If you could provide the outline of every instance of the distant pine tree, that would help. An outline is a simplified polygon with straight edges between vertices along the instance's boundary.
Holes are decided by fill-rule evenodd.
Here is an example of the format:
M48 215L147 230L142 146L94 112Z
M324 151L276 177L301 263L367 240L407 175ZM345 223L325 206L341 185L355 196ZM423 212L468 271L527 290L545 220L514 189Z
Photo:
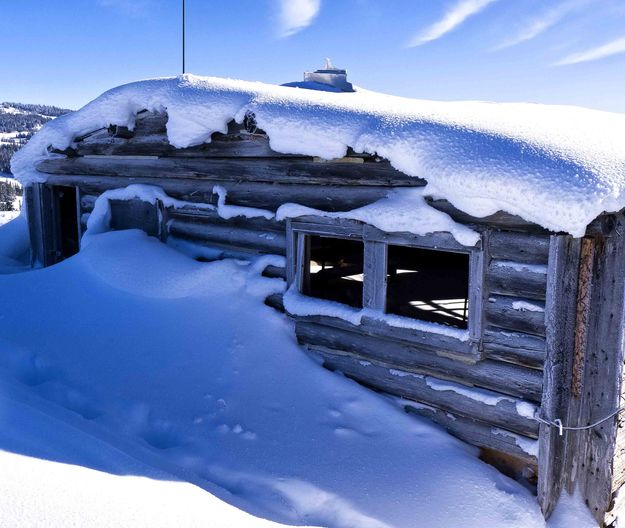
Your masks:
M12 133L16 135L0 139L0 173L10 173L10 160L13 154L40 128L51 119L70 112L70 110L47 105L28 104L4 102L0 104L0 133Z

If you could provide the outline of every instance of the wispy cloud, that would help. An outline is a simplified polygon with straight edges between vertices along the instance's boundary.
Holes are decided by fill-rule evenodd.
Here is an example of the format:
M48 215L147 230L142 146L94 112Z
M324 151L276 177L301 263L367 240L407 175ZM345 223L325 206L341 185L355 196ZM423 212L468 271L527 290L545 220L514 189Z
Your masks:
M288 37L300 31L312 23L320 10L321 0L278 0L279 14L279 36L282 38Z
M598 60L615 55L625 53L625 36L597 47L581 52L571 54L559 61L555 63L556 66L569 65Z
M450 8L441 19L423 31L415 35L408 43L408 47L415 47L437 39L461 25L466 19L480 12L489 5L498 0L461 0Z
M533 39L540 35L555 25L572 12L588 3L588 0L574 0L562 3L534 18L516 35L504 41L493 49L496 50L508 48Z

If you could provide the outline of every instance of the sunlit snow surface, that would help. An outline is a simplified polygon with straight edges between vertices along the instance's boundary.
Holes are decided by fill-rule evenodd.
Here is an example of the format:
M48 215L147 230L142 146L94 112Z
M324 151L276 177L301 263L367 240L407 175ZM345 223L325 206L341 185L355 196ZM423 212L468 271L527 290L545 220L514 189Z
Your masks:
M87 247L69 260L42 270L0 276L0 456L1 526L21 526L24 519L52 519L45 525L63 525L63 519L89 519L105 509L99 501L111 501L110 525L122 525L118 519L127 515L126 525L135 525L133 519L157 519L168 496L173 510L180 508L179 523L163 515L158 526L180 526L215 515L213 526L228 526L220 516L241 527L266 526L258 520L239 515L207 493L203 499L196 488L170 479L186 481L247 512L277 522L342 528L485 527L527 528L545 526L533 495L477 459L476 452L426 421L407 415L396 404L318 365L296 344L291 323L263 303L266 294L283 289L281 280L260 277L263 261L251 264L229 260L201 264L136 230L93 234ZM0 228L0 248L13 248L7 259L22 250L25 224L19 220ZM586 513L572 500L561 512L560 526L591 527ZM119 504L125 494L130 505ZM145 500L148 493L158 504Z
M268 133L272 148L279 152L316 156L328 159L344 156L348 146L389 159L396 168L410 175L427 178L429 195L443 197L470 214L481 216L504 210L555 231L565 231L581 237L587 224L603 211L617 211L625 206L625 115L568 106L475 102L436 102L388 96L359 89L354 93L332 93L218 78L186 76L140 81L110 90L77 112L60 117L45 125L24 148L13 157L12 169L17 178L24 182L46 178L34 170L35 163L45 156L49 145L62 149L69 146L75 137L112 124L134 127L135 113L144 109L169 112L167 131L171 143L179 148L207 142L214 131L226 132L226 122L234 118L241 122L247 110L254 113L259 127Z

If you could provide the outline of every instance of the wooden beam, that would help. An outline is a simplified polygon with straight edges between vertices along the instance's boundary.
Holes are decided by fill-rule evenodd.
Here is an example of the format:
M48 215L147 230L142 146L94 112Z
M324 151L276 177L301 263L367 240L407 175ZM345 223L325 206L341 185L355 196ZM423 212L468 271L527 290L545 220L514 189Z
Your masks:
M49 175L47 181L51 184L79 186L85 194L99 195L106 190L124 187L133 184L146 184L160 187L171 197L194 203L216 203L217 196L212 192L215 185L219 185L227 190L227 204L267 209L274 211L280 206L286 203L295 203L332 212L349 210L369 204L387 196L389 192L389 187L371 186L336 186L328 187L324 193L319 192L319 185L289 184L276 184L224 181L186 180L173 180L153 177L135 178L83 175Z
M439 356L415 345L369 336L311 323L296 322L296 334L301 343L317 347L323 347L343 351L365 360L371 360L383 363L396 368L420 374L431 375L454 381L467 383L506 394L534 401L540 401L542 390L542 375L538 371L500 362L485 360L469 365L459 361Z
M623 369L625 358L625 217L620 213L615 222L614 229L610 235L595 241L592 274L593 278L584 357L584 375L579 406L579 424L586 425L594 423L613 413L623 403ZM621 433L622 414L620 418L616 416L579 435L579 443L576 455L577 483L587 504L599 522L609 522L614 498L614 472L617 440Z
M320 163L305 159L292 158L288 159L244 158L172 158L140 156L90 156L71 158L56 158L44 160L37 164L37 170L48 174L67 175L87 175L137 178L182 179L215 181L219 180L245 182L293 184L320 184L324 185L409 187L426 185L424 180L407 176L394 169L387 163Z
M434 406L445 411L468 418L477 419L497 427L501 427L532 438L538 438L538 422L532 418L519 413L519 409L525 405L530 407L534 405L520 399L481 389L476 389L470 386L445 382L439 379L392 368L382 363L359 360L352 356L325 349L314 349L315 353L320 354L326 368L337 370L366 385L390 394Z
M481 225L514 231L515 230L526 232L530 231L539 234L548 234L548 231L534 223L529 222L518 216L500 211L494 214L483 217L474 217L458 209L445 199L438 199L426 198L429 204L433 207L450 215L456 221L460 223L477 226Z
M547 272L547 267L539 265L525 265L514 262L492 259L489 265L486 274L486 288L490 293L516 297L540 300L544 300L546 294Z
M485 318L487 323L494 326L514 331L526 333L539 336L545 336L545 321L544 304L542 301L496 295L490 295L485 305Z
M553 235L550 243L545 311L546 329L546 351L541 409L543 419L551 421L566 418L571 396L570 388L572 351L574 344L574 331L576 312L579 260L580 254L580 240L565 235ZM538 498L544 516L549 517L555 507L561 492L566 486L568 476L565 463L566 447L574 441L574 434L566 431L560 436L558 430L549 425L541 424L539 443Z
M542 369L545 361L545 339L541 337L519 332L510 332L492 327L487 327L484 332L482 343L485 358L495 359L538 369Z
M223 245L224 244L239 247L256 249L256 250L273 254L286 255L286 239L284 234L276 232L268 232L261 230L253 230L227 226L184 221L177 219L173 219L169 224L169 232L174 235L183 235L187 237L191 237L206 241L213 241Z
M417 404L405 406L407 411L430 419L445 428L448 432L466 442L475 446L494 450L519 459L529 466L536 467L536 457L522 448L520 444L530 444L534 441L519 436L500 428L494 428L490 425L477 420L451 415L447 412L435 408Z

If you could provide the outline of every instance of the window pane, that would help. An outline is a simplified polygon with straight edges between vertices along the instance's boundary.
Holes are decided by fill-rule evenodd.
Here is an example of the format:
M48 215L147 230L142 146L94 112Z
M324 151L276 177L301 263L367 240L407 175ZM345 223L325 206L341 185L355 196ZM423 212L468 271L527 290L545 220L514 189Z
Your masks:
M302 293L315 297L334 301L360 308L362 307L364 248L362 241L358 241L325 237L313 235L306 235L307 252L302 289Z
M399 246L388 245L387 307L385 311L389 313L466 329L468 321L469 259L468 254Z

